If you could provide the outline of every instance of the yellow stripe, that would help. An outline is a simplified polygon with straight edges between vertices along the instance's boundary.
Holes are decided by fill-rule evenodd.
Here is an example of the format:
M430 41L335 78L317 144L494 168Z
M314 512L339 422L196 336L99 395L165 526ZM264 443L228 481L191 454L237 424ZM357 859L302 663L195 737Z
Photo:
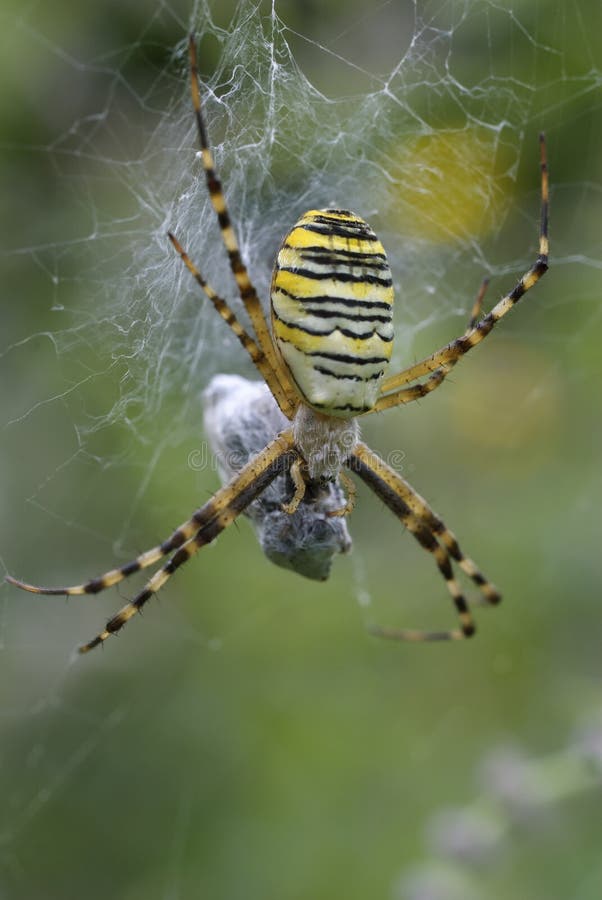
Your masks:
M275 273L272 290L282 289L300 299L305 299L327 296L333 300L348 298L365 301L384 302L391 306L393 299L393 287L373 284L364 281L354 282L325 278L318 279L279 269ZM295 260L283 264L279 257L278 264L294 267ZM296 266L300 265L297 259Z
M339 221L357 223L363 223L363 220L355 214L349 211L340 210L312 209L304 214L299 221L312 220L318 217L323 218L327 218L335 222Z
M331 249L335 251L351 251L359 253L376 254L386 254L380 241L371 241L353 237L346 237L308 230L297 225L286 237L287 244L296 249L303 249L310 246L319 246ZM279 252L286 252L286 247ZM311 224L308 220L307 224Z
M292 344L299 350L305 353L320 352L326 353L330 352L355 356L359 360L377 356L389 359L391 354L391 342L385 342L377 335L364 339L355 339L342 335L336 331L328 335L312 335L289 326L277 319L274 323L274 331L277 338ZM358 366L358 375L362 374Z

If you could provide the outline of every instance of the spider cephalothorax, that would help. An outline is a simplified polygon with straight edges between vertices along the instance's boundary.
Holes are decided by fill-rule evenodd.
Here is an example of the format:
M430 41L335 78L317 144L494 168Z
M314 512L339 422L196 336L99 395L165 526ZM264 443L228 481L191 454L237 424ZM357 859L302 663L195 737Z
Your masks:
M356 417L411 402L435 390L465 353L481 342L548 269L548 177L544 137L540 136L541 170L541 209L538 259L516 284L485 316L480 315L486 281L478 294L467 330L447 345L395 375L385 376L392 349L392 280L384 249L369 225L358 216L342 209L309 210L285 236L276 261L271 290L272 334L241 256L209 145L202 113L194 38L189 41L192 98L207 185L236 284L252 328L247 331L226 301L212 289L172 233L169 238L193 277L246 350L273 398L266 400L265 388L242 379L210 385L207 395L209 432L219 455L236 445L242 453L221 460L222 474L230 480L165 541L128 563L86 583L69 587L43 588L7 577L8 581L35 594L92 594L104 589L172 554L138 594L80 651L87 652L117 631L159 590L177 569L245 512L254 520L266 554L277 563L313 578L326 578L333 553L346 551L351 543L344 518L353 508L355 491L347 470L359 476L382 500L425 550L432 554L458 613L460 627L439 632L376 627L379 636L416 641L466 638L475 632L474 620L452 567L452 560L478 588L481 604L499 603L500 593L462 552L453 533L408 482L361 441Z

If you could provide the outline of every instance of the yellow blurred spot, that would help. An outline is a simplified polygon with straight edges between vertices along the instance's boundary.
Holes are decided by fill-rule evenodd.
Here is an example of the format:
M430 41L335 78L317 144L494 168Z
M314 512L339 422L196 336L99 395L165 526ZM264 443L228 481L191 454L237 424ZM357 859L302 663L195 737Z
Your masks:
M453 131L422 136L403 146L397 156L400 171L393 170L393 175L398 178L400 227L418 237L443 243L473 236L481 236L493 226L504 194L500 180L495 175L496 135L477 128L468 130Z

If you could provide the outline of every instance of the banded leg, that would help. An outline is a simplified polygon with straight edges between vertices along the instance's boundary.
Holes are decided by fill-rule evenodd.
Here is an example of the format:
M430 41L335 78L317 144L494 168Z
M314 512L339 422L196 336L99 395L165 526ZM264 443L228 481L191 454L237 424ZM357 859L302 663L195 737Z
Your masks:
M286 513L290 515L294 514L305 497L307 490L307 485L303 475L304 464L300 457L293 462L290 471L290 475L293 483L294 491L293 496L290 501L281 504L281 509ZM338 477L342 487L344 487L347 493L346 503L340 508L328 511L325 515L330 518L335 517L343 517L348 515L353 511L355 504L356 490L355 485L345 472L341 471Z
M346 491L346 502L341 508L329 511L326 515L331 518L338 517L345 517L351 514L355 507L356 497L356 487L352 479L342 470L341 470L338 476L341 486Z
M301 458L297 458L290 467L290 474L294 489L294 494L290 501L285 502L281 504L281 510L288 514L292 515L296 512L306 493L306 483L302 473L303 463Z
M489 285L490 279L486 277L483 280L474 301L468 326L464 334L465 335L476 327L481 315L483 301Z
M438 387L452 370L455 363L447 363L437 369L424 381L416 385L404 388L380 398L375 408L379 411L414 401L423 397ZM490 280L486 277L482 283L474 301L468 326L464 334L466 336L475 326L478 321L484 297ZM376 411L373 409L364 414Z
M461 569L478 587L482 596L482 602L487 605L497 605L502 599L499 591L483 574L472 560L464 555L454 534L432 509L424 498L397 472L387 467L382 472L391 479L393 488L397 494L407 505L418 520L424 523L432 533L447 549L449 554L458 564ZM364 443L358 443L354 449L354 454L368 466L378 471L382 462Z
M447 528L442 520L436 515L427 502L398 472L398 489L414 513L428 524L432 532L444 543L452 557L457 561L459 566L478 586L482 595L482 602L488 605L496 605L503 599L497 588L485 578L473 561L462 553L455 535ZM474 301L468 325L465 334L475 327L480 317L483 302L489 283L489 278L484 278ZM450 367L441 378L435 373L423 384L427 387L433 382L433 388L438 386L451 369ZM410 392L412 388L403 390Z
M293 443L292 432L286 431L268 445L265 450L252 460L226 485L219 490L212 499L194 512L191 518L178 527L166 541L140 555L133 560L118 568L109 571L100 576L79 585L51 588L33 585L16 579L10 575L4 576L7 582L31 593L47 595L73 595L96 594L119 583L129 576L156 563L163 557L178 549L197 534L202 528L215 519L221 510L235 503L240 495L244 496L255 484L257 477L263 473L264 457L268 464L276 464L283 452L289 451Z
M379 411L405 404L422 398L440 386L452 369L455 363L448 363L437 368L425 381L415 385L400 389L388 395L380 397L375 406L371 409L366 411L363 415L368 415L374 412Z
M355 448L347 463L348 468L359 476L389 508L408 529L423 548L432 554L438 568L444 579L460 620L460 628L443 631L428 631L409 629L400 629L376 626L370 629L377 636L398 640L418 642L423 641L457 640L472 636L475 631L475 624L467 603L453 572L449 553L445 546L438 541L426 522L416 515L399 489L398 476L386 463L364 445L360 443Z
M284 432L271 442L259 455L249 462L230 484L216 493L207 506L211 506L211 513L196 534L182 545L166 563L151 577L143 589L115 615L108 621L105 629L90 641L79 648L80 653L88 652L103 642L111 635L119 631L135 614L139 613L147 601L160 590L176 571L202 548L217 538L278 475L286 471L297 457L291 432Z
M293 416L295 411L294 394L292 390L283 388L276 374L270 365L265 355L256 342L243 327L226 301L216 293L214 289L205 280L200 272L174 235L168 231L169 239L188 270L212 303L217 312L231 329L249 355L252 361L264 379L281 410L290 420Z
M236 281L241 299L248 314L259 345L276 377L284 387L290 388L290 381L283 365L275 351L268 326L258 297L242 258L231 220L220 180L216 171L202 111L195 41L192 33L189 38L189 47L191 90L192 100L197 127L202 163L211 202L217 217L223 242L227 252L232 273Z
M470 558L465 557L460 548L456 537L430 507L427 502L400 474L396 472L398 480L398 490L417 517L425 521L431 530L446 546L450 554L458 563L460 567L478 586L482 594L483 602L487 605L496 605L502 600L501 595L495 586L489 582ZM474 328L480 317L483 300L489 284L489 279L485 278L482 282L474 301L468 326L465 334ZM428 387L429 383L433 382L433 389L439 385L445 376L437 378L438 373L434 373L420 388ZM369 449L364 444L356 448L356 452L370 454ZM403 393L410 393L413 388L407 388Z
M535 263L522 277L511 292L504 297L475 325L467 330L463 335L421 361L395 375L385 379L382 384L380 398L371 412L378 411L396 405L396 397L399 403L408 402L406 392L400 389L405 385L422 377L444 372L435 387L439 385L449 372L466 353L482 341L491 332L494 327L544 275L548 268L549 241L548 236L548 217L549 195L547 159L544 134L540 134L541 204L539 238L539 254Z

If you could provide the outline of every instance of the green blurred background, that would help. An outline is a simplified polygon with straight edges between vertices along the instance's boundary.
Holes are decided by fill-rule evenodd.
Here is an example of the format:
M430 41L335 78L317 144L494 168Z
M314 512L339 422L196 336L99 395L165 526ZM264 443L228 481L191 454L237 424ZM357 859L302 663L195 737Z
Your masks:
M428 194L441 234L407 213L421 204L407 195L403 229L422 250L402 297L412 336L409 354L418 358L461 332L484 268L480 250L500 268L488 303L510 286L536 253L538 130L546 128L552 176L552 269L544 281L483 346L460 365L449 384L425 401L365 423L365 438L382 452L401 450L406 474L457 534L465 550L504 591L504 605L478 614L479 636L467 644L409 646L380 643L365 634L367 621L429 627L453 621L443 584L429 558L363 490L350 524L356 546L351 559L337 560L331 581L319 586L268 565L244 521L182 571L147 612L101 651L73 663L72 648L93 635L128 594L129 585L96 598L38 598L1 588L0 897L12 898L211 898L215 900L427 898L598 898L602 889L600 792L567 788L569 799L528 816L494 802L505 835L486 856L447 850L429 827L443 809L477 803L495 787L482 774L483 760L509 743L542 760L563 747L578 754L577 732L595 725L602 710L602 618L600 614L600 290L602 14L597 0L517 2L511 10L485 2L332 3L284 2L276 6L299 66L320 90L333 95L374 90L369 72L387 73L412 45L416 15L455 35L441 64L467 85L488 85L502 110L508 92L525 96L516 169L499 178L501 222L487 224L487 210L462 205L478 151L436 136L456 123L461 81L421 82L419 57L408 58L408 73L433 137L405 153L414 166L407 188ZM128 256L129 210L120 193L122 159L134 161L147 134L186 92L182 58L172 56L190 26L213 14L216 34L229 27L235 4L100 3L86 7L57 0L50 5L3 3L0 148L4 230L0 308L0 561L5 571L43 584L72 583L125 560L160 540L216 488L216 474L187 464L201 441L200 415L170 441L160 441L179 415L179 386L170 385L159 408L138 408L128 391L128 368L114 350L115 320L105 322L103 304ZM211 355L211 367L247 372L237 347ZM206 74L218 64L221 42L208 40L202 62ZM425 158L447 176L438 186L422 181ZM248 14L270 26L268 3ZM282 192L300 176L278 170ZM434 262L447 254L456 264L443 273ZM465 236L482 221L483 245ZM394 151L366 143L366 158ZM446 866L437 889L427 880Z

